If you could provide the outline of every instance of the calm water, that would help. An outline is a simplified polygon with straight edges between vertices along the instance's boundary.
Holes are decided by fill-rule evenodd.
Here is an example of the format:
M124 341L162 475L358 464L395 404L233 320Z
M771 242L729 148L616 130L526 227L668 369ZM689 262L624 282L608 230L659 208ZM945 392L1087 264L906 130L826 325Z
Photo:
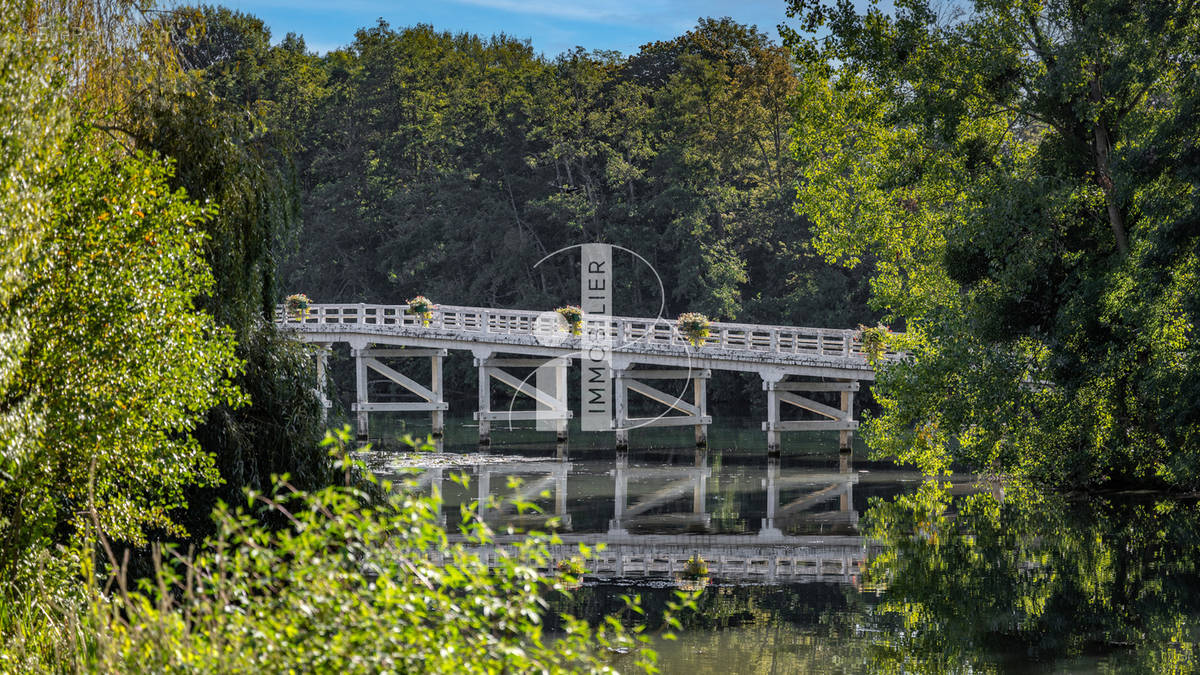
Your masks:
M1200 615L1200 572L1197 568L1200 512L1195 502L1142 494L1080 500L1037 494L962 475L935 482L895 466L837 453L835 435L788 439L781 457L767 458L761 432L750 428L713 428L708 452L669 447L688 436L678 429L651 430L633 437L634 448L622 456L602 445L602 435L575 436L567 447L545 446L545 434L506 432L486 454L471 446L471 430L458 427L439 454L374 453L371 463L383 475L415 464L421 489L439 484L452 523L462 503L484 504L485 517L496 527L537 528L553 515L567 556L580 542L608 544L573 597L555 608L594 618L620 610L623 595L640 594L652 626L681 585L683 562L697 554L710 565L710 577L678 640L657 642L661 668L665 673L930 672L1193 672ZM489 501L518 495L538 504L544 515L523 515ZM448 479L452 472L471 477L467 488Z

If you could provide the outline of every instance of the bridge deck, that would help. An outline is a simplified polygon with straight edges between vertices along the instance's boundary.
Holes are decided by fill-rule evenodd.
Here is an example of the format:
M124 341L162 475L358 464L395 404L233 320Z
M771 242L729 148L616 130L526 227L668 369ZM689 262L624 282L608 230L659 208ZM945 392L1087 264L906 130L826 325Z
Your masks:
M677 330L673 319L620 317L584 318L583 331L591 335L607 333L611 337L614 368L626 368L635 363L767 373L773 371L788 374L873 381L874 371L863 352L860 330L834 329L712 322L710 335L698 348L691 345ZM313 304L303 318L287 316L281 308L277 318L281 325L296 332L299 338L311 342L355 342L469 350L479 353L498 352L553 357L578 355L584 338L564 332L555 312L439 305L428 325L405 305L354 304ZM884 358L899 358L891 353Z

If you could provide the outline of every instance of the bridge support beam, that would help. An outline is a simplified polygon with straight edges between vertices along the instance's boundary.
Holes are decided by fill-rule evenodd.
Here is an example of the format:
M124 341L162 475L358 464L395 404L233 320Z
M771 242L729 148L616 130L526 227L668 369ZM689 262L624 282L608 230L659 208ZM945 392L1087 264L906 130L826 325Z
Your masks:
M479 375L478 402L479 409L474 416L479 423L479 445L484 446L491 444L491 422L535 421L537 430L555 430L558 442L565 442L568 435L568 421L573 415L569 408L567 396L567 369L570 364L570 358L497 358L487 354L476 357L475 362ZM533 399L536 410L513 410L511 403L503 410L492 410L491 380L500 382L515 392ZM535 368L534 383L529 383L530 377L519 377L508 372L505 368Z
M842 419L849 420L853 420L853 405L854 393L852 389L847 389L840 392L840 409L843 414ZM839 450L842 452L850 452L852 449L853 431L849 429L839 431Z
M316 350L315 360L316 370L316 393L322 405L322 420L327 422L329 410L332 404L326 390L328 376L327 372L330 349L329 343L314 343Z
M447 354L447 349L411 348L373 348L365 346L352 348L356 372L356 401L352 408L356 415L358 441L366 443L369 439L369 412L431 412L432 436L440 438L444 431L444 412L449 408L443 397L442 360ZM416 402L371 402L369 395L369 371L374 371L423 400ZM427 358L431 360L431 384L426 387L382 362L381 358Z
M665 369L614 369L615 417L616 446L618 450L627 450L629 443L629 433L632 428L676 426L692 426L697 447L707 447L708 438L707 427L713 420L707 413L707 382L711 375L711 370ZM676 411L684 415L661 415L657 417L633 418L629 416L629 395L631 391L666 406L667 412ZM666 392L648 384L643 380L668 380L683 381L679 391ZM693 392L691 397L694 403L687 402L686 388L690 382Z
M853 393L859 389L859 382L851 380L842 380L830 382L800 381L787 381L783 375L772 376L764 375L763 387L767 394L767 420L763 425L763 430L767 432L768 453L773 454L780 452L782 431L839 431L839 450L849 452L852 447L852 434L859 424L853 418ZM781 407L784 403L818 415L826 419L783 421ZM841 404L837 408L819 402L794 392L839 392Z

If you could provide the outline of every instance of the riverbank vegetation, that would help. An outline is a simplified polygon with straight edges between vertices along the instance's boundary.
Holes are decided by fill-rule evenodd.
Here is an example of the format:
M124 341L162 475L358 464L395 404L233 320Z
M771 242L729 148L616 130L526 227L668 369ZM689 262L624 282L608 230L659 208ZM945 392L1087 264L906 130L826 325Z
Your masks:
M885 371L875 390L883 411L867 424L866 434L876 454L917 462L933 473L956 461L973 469L1027 476L1063 489L1105 489L1135 484L1191 490L1200 485L1200 352L1195 331L1199 310L1200 241L1196 134L1200 16L1191 2L979 2L972 11L938 10L935 3L902 2L893 14L858 14L850 4L792 0L789 11L807 29L829 31L821 41L796 33L789 37L800 67L794 135L801 174L796 208L813 222L816 248L830 261L854 268L871 259L872 306L905 325L913 340L911 361Z
M311 354L274 330L276 244L297 224L278 146L248 111L214 93L177 47L188 35L174 33L186 11L160 11L117 0L99 3L2 0L0 17L0 200L7 221L0 228L0 614L0 670L7 672L283 672L326 668L366 673L413 663L442 670L604 670L606 649L637 650L639 642L616 623L597 630L577 621L552 638L541 633L542 596L556 589L537 569L544 560L544 540L535 539L493 567L450 542L431 514L436 501L390 497L359 470L343 473L321 442L323 421L312 383ZM489 532L466 513L466 544L483 544ZM451 562L433 566L434 549ZM395 651L379 650L380 641L399 645ZM359 476L332 487L335 477Z

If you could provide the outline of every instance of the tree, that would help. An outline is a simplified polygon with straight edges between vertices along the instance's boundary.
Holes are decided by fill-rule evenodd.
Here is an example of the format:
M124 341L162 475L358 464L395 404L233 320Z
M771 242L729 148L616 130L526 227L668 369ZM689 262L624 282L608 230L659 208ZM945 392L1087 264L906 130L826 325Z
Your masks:
M266 489L275 474L288 474L297 488L316 489L329 481L329 461L319 444L324 424L321 406L314 389L315 377L311 352L278 332L273 321L279 294L276 284L277 246L294 230L297 216L290 161L295 139L268 126L285 117L264 98L303 88L281 71L305 56L290 45L285 59L273 61L268 31L259 19L224 9L177 9L165 27L180 53L182 72L162 76L154 93L129 108L130 134L137 146L174 158L178 167L172 185L216 207L213 216L205 221L204 257L214 276L213 294L197 303L231 331L237 344L237 357L247 363L234 382L247 396L246 405L214 405L192 435L213 458L222 479L221 485L195 486L187 492L188 514L184 518L195 536L211 528L210 514L217 500L236 501L244 488Z
M1177 485L1196 484L1197 418L1196 293L1188 289L1200 242L1190 229L1196 176L1165 159L1173 140L1195 130L1191 64L1196 55L1197 14L1191 2L1140 4L1113 0L1082 5L1069 2L977 2L972 13L938 14L927 2L902 2L892 17L874 9L860 16L849 3L792 2L789 12L811 29L828 26L827 40L790 35L790 43L806 65L796 125L797 155L804 168L796 207L816 223L818 248L831 260L850 266L874 258L872 288L876 307L905 322L920 343L911 361L882 375L884 414L871 422L867 433L879 451L941 469L951 457L977 467L1026 472L1066 486L1155 480Z

